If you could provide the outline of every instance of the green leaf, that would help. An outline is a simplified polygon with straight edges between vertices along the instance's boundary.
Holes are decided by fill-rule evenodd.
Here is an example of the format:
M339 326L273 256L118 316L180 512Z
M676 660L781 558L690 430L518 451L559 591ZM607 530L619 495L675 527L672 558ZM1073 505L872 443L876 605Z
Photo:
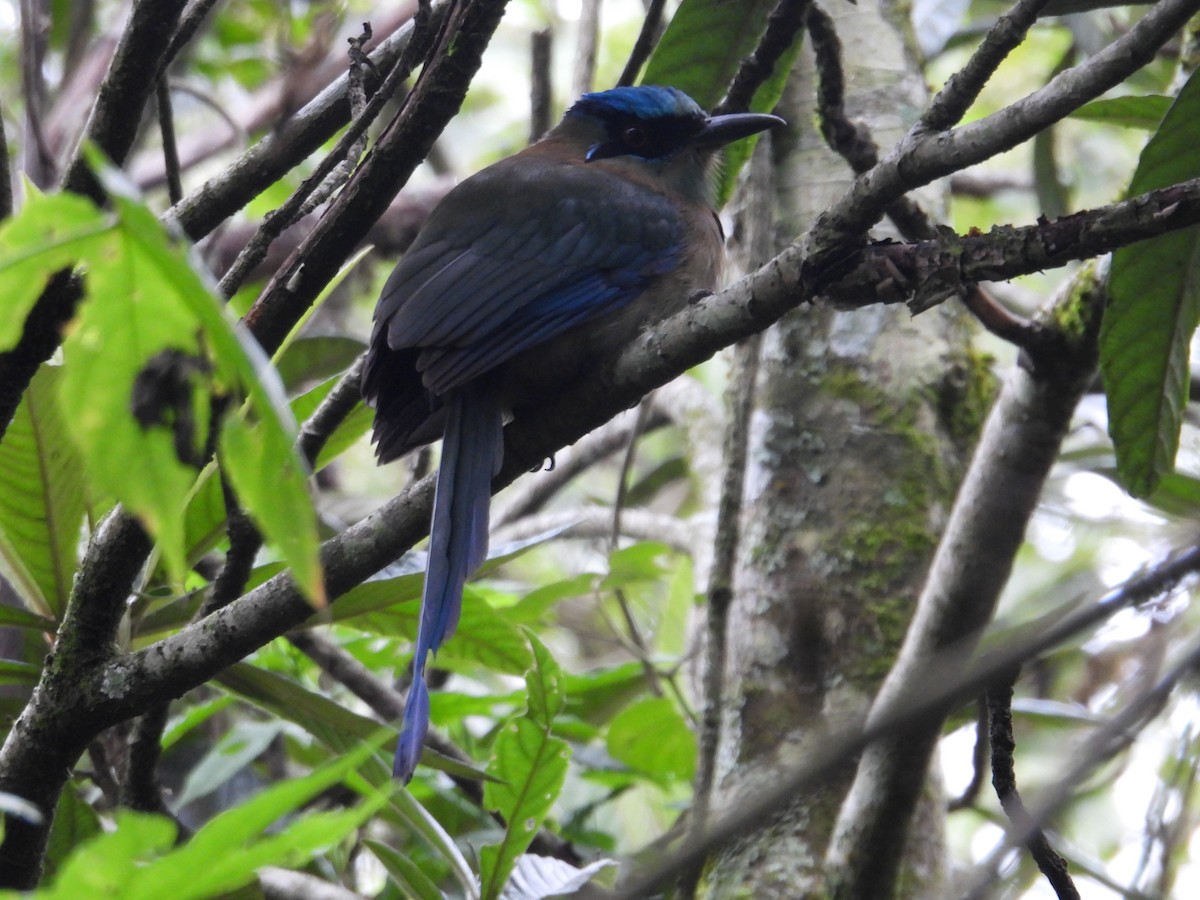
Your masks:
M20 685L31 686L36 684L41 674L41 666L30 663L7 659L0 659L0 685Z
M378 733L380 726L378 722L348 710L343 706L280 675L246 663L239 663L221 673L217 678L220 685L273 714L299 726L337 754L346 753ZM486 780L485 773L470 765L433 752L426 748L422 757L423 764L458 777Z
M1100 365L1108 400L1109 430L1115 447L1119 479L1133 496L1146 496L1154 490L1162 476L1173 469L1189 382L1189 345L1200 319L1200 282L1197 265L1200 260L1200 229L1193 226L1115 251L1109 277L1110 300L1103 319L1100 338ZM1193 73L1144 149L1129 190L1135 195L1200 176L1200 157L1194 150L1200 143L1200 75Z
M258 438L239 441L245 430L233 425L222 430L223 439L233 440L241 450L257 447L263 455L254 460L246 460L231 450L234 460L229 473L243 505L272 545L280 550L298 587L319 606L325 603L323 576L319 565L316 517L308 493L306 469L293 448L295 424L276 373L269 366L256 343L228 314L178 249L170 245L156 219L143 205L115 196L124 227L137 236L145 252L159 265L179 297L200 323L211 345L218 369L227 379L236 380L249 395L247 408L255 421ZM259 477L266 472L272 473L269 479Z
M283 723L278 721L259 722L242 720L238 722L212 746L202 759L191 770L175 803L180 808L218 789L262 755L282 731Z
M565 780L570 754L569 745L551 735L553 719L564 706L561 669L533 632L528 632L535 663L527 674L528 706L526 713L507 722L494 741L488 772L501 782L485 784L484 805L501 815L508 826L499 844L482 847L480 877L484 899L499 896L517 860L526 849L555 802Z
M688 94L707 110L722 99L742 59L752 52L765 28L767 18L777 4L775 0L683 0L650 58L642 78L642 83L674 86ZM750 102L750 110L768 113L779 101L801 42L796 39ZM753 151L757 136L732 143L724 151L724 165L719 173L715 194L719 209L731 195L738 174Z
M301 384L340 375L367 348L362 341L351 337L339 335L320 335L311 337L300 337L289 344L279 356L277 370L284 385L290 390Z
M444 895L430 879L409 858L390 846L369 839L362 842L371 851L408 896L422 900L444 900Z
M469 663L471 668L481 665L495 672L518 675L526 671L532 662L525 637L519 629L477 597L469 586L464 592L464 604L454 636L437 653L437 666L462 672L462 663ZM390 636L403 636L415 641L419 617L419 604L415 601L357 618L355 623L361 628Z
M670 22L647 65L641 79L644 84L670 85L684 91L707 110L721 100L742 59L752 51L764 29L768 15L777 4L776 0L683 0Z
M84 512L84 481L80 460L69 439L55 399L61 371L58 367L43 366L32 380L0 446L0 552L7 577L32 609L43 615L60 619L70 593L78 558L77 553Z
M234 696L220 695L206 701L187 706L180 715L171 718L163 734L161 744L164 751L170 748L196 728L236 702Z
M88 258L88 295L64 344L64 364L60 387L61 410L97 489L116 497L140 518L159 544L170 572L181 581L185 572L182 519L184 500L195 478L196 470L179 459L170 426L140 427L132 412L135 382L146 363L167 351L175 351L181 359L201 360L196 320L178 300L178 295L161 269L126 228L116 231L105 255ZM199 373L187 382L191 393L179 403L179 418L188 418L203 387ZM204 441L202 426L193 428L191 450Z
M141 861L169 847L175 829L168 820L118 811L116 836L131 828L140 839L140 853L126 854L119 848L105 861L123 863L121 881L104 881L104 887L74 883L65 873L55 886L55 897L121 896L122 900L154 900L165 896L177 900L203 900L251 884L262 865L302 865L320 851L345 838L388 801L388 790L375 791L357 808L299 816L277 831L267 832L279 820L294 813L320 793L351 776L356 768L376 751L375 745L367 743L307 776L273 785L248 801L211 819L186 844L149 862ZM84 847L93 852L75 854L69 866L73 869L81 859L95 867L95 847L113 835L107 835ZM153 842L140 833L148 829Z
M661 784L666 784L672 781L689 781L694 775L697 750L695 736L671 700L665 697L649 697L632 704L615 717L609 727L607 746L612 757Z
M102 833L100 818L94 809L81 796L76 784L68 782L59 798L50 832L46 854L46 874L53 877L74 850L88 840Z
M1172 97L1160 95L1142 95L1098 99L1088 103L1071 113L1070 117L1099 123L1154 131L1158 129L1172 102Z
M604 591L619 588L638 582L659 580L666 572L662 557L669 555L671 551L667 545L659 542L640 542L613 552L609 559L609 574L602 580L601 587Z
M268 540L289 564L296 583L318 607L326 603L322 572L319 561L319 540L313 506L307 483L307 473L294 450L291 434L265 421L252 428L238 417L229 417L222 428L220 460L234 486L239 501L250 513Z
M18 608L0 605L0 625L26 629L38 630L48 633L53 633L58 629L55 621Z
M374 721L359 715L281 676L242 662L222 672L217 679L221 685L281 717L298 724L334 752L342 755L353 752L365 741L379 742L380 726ZM390 796L391 809L443 857L463 886L473 885L474 875L451 837L407 791L398 791ZM424 748L421 764L461 777L488 780L490 776L473 767ZM376 786L393 784L390 767L374 757L365 761L361 774L367 783Z
M169 850L175 840L176 828L173 822L161 816L142 814L123 809L116 809L114 830L100 834L77 849L63 865L51 889L33 895L39 900L72 900L83 897L117 897L128 900L134 896L130 886L141 871L145 871L148 861Z
M565 703L563 680L563 672L548 650L530 629L526 629L533 655L534 667L526 673L526 684L528 693L526 717L538 725L548 730L553 726L554 718L563 711Z
M292 448L294 424L278 381L256 345L233 320L180 249L169 242L161 226L144 206L123 195L120 182L111 177L105 180L119 218L117 230L101 249L85 257L89 298L64 346L65 363L61 397L64 412L93 479L138 515L158 542L171 577L181 582L188 565L184 510L207 437L211 398L246 392L248 425L231 417L221 431L222 449L228 449L229 473L248 513L287 560L298 586L319 605L324 599L315 516L307 495L307 474Z
M110 217L85 198L74 194L41 195L28 183L26 189L29 198L19 212L0 225L0 298L0 352L12 348L21 336L25 320L52 275L60 270L74 266L81 258L107 243L107 232L112 228Z
M323 445L313 465L314 471L319 471L327 465L369 431L373 420L374 411L360 402L350 414L345 417ZM298 422L304 422L316 409L337 383L341 380L341 376L334 376L317 385L291 401L291 408Z
M604 723L616 714L634 697L641 695L647 688L647 678L645 668L640 662L630 662L611 668L597 670L582 674L569 674L565 676L564 683L567 695L566 712L592 724Z

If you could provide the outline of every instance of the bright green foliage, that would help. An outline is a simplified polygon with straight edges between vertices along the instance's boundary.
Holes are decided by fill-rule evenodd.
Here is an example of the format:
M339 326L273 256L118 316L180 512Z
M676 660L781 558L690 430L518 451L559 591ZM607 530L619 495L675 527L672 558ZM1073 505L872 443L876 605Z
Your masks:
M277 783L247 802L210 820L185 845L173 850L176 828L168 818L117 810L115 830L98 835L81 846L64 865L51 887L28 896L40 900L74 900L81 897L101 897L134 900L168 897L178 900L200 900L250 884L261 867L271 865L298 865L348 836L387 802L389 790L377 791L353 809L298 815L270 834L267 829L352 773L376 750L372 744L363 744L358 750L303 778ZM16 893L6 892L1 896L16 897Z
M396 849L377 841L368 840L363 842L384 866L390 875L406 895L421 900L443 900L444 895L437 887L413 861Z
M1144 95L1142 96L1124 96L1100 99L1084 105L1072 114L1071 118L1152 131L1157 131L1174 99L1163 95Z
M614 718L609 727L607 740L608 750L612 757L663 786L674 781L688 782L694 775L697 749L696 737L671 700L665 697L646 697L630 705Z
M1108 400L1109 430L1116 450L1119 479L1134 496L1151 494L1162 476L1173 469L1189 387L1189 346L1200 319L1200 279L1197 264L1200 247L1200 227L1172 232L1116 251L1113 256L1109 282L1110 302L1104 317L1100 339L1100 363ZM1200 176L1200 158L1194 150L1200 143L1200 78L1193 74L1144 150L1129 190L1135 195Z
M105 245L105 237L112 227L112 219L82 197L66 194L47 196L33 193L19 213L0 225L0 296L5 299L0 305L0 352L8 350L18 342L27 316L52 275Z
M570 753L567 743L552 736L553 720L564 710L564 695L561 669L545 647L532 632L528 632L535 665L526 675L527 707L524 714L513 718L503 726L494 744L488 772L502 783L487 783L484 792L485 806L501 815L508 826L500 844L483 847L481 853L481 880L483 898L498 897L516 860L527 847L558 796L566 776Z
M44 366L33 379L0 446L0 553L7 578L18 590L29 608L54 619L60 618L71 590L85 506L83 471L56 402L61 368Z
M41 466L40 512L28 509L24 521L2 521L19 580L37 609L58 611L74 565L66 545L80 518L81 474L70 455L52 461L44 444L39 450L37 428L67 430L77 445L93 490L116 498L138 515L158 541L170 575L181 582L188 567L183 510L204 457L210 420L222 402L230 408L220 431L221 460L243 503L292 568L297 584L319 603L325 596L317 556L317 536L304 470L291 447L295 423L259 354L145 206L113 193L114 214L102 213L87 201L75 196L34 197L0 231L0 295L7 296L0 322L0 348L12 345L37 294L55 272L75 266L83 273L85 296L65 342L59 388L60 418L49 421L44 390L31 393L11 451L21 456L9 487L28 493L30 465ZM39 555L27 548L29 526L40 514L54 538ZM243 391L250 401L237 413Z

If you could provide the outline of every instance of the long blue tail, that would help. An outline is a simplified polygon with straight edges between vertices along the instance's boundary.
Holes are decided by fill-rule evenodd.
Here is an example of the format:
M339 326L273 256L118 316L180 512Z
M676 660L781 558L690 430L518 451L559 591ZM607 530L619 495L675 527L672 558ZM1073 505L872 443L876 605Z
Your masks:
M501 465L503 450L503 415L498 395L490 385L469 384L445 397L447 415L431 525L428 559L413 669L413 680L407 700L394 763L394 776L406 783L412 778L429 724L429 695L425 680L425 662L454 632L459 619L465 580L486 559L491 482Z

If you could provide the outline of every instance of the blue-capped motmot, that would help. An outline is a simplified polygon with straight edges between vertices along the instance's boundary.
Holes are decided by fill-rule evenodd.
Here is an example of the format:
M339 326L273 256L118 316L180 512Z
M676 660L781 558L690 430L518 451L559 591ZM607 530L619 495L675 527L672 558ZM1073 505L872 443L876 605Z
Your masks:
M712 162L719 147L782 123L776 116L749 113L709 116L685 93L669 87L639 86L586 94L569 109L562 122L537 143L461 182L437 206L385 285L379 300L362 382L363 396L376 409L373 436L380 464L443 436L412 681L395 760L395 775L407 783L416 765L428 726L429 698L424 672L428 659L453 632L459 618L464 582L486 557L491 480L502 464L504 419L514 407L535 407L537 392L585 377L589 366L632 340L652 315L678 308L694 294L715 289L722 269L723 237L712 199Z

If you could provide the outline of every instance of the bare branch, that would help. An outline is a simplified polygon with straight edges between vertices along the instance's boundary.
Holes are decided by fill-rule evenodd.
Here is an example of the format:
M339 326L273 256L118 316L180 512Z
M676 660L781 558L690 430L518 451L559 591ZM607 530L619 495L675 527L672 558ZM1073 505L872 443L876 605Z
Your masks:
M1011 10L1000 17L988 32L965 66L951 77L931 102L922 117L918 127L935 131L943 131L958 123L1003 61L1022 42L1048 0L1020 0Z
M650 0L644 20L633 48L617 83L618 86L628 86L634 83L661 35L663 10L666 0Z
M348 74L343 70L342 75L277 129L264 136L223 170L166 212L162 217L165 222L174 222L193 240L198 240L322 146L337 130L349 121ZM387 37L368 57L379 70L391 70L408 47L415 30L414 22L410 22ZM442 3L432 8L430 25L433 30L439 27L448 4Z
M811 4L811 0L779 0L778 4L768 17L764 32L753 52L742 61L725 97L713 112L718 114L747 111L758 88L770 78L783 55L793 46L804 23L806 12Z
M1017 786L1014 763L1015 740L1012 719L1012 702L1015 677L1011 677L987 692L990 726L990 737L993 784L1000 802L1012 825L1026 835L1024 843L1038 867L1061 900L1079 900L1080 895L1068 871L1066 862L1054 849L1039 825L1032 823Z
M1040 89L993 114L948 132L932 132L917 126L879 164L860 177L842 199L823 214L809 234L810 266L818 272L836 264L846 254L846 241L857 241L894 201L916 188L1014 147L1117 84L1150 61L1158 50L1200 7L1200 0L1160 0L1128 32L1081 64L1064 71Z

